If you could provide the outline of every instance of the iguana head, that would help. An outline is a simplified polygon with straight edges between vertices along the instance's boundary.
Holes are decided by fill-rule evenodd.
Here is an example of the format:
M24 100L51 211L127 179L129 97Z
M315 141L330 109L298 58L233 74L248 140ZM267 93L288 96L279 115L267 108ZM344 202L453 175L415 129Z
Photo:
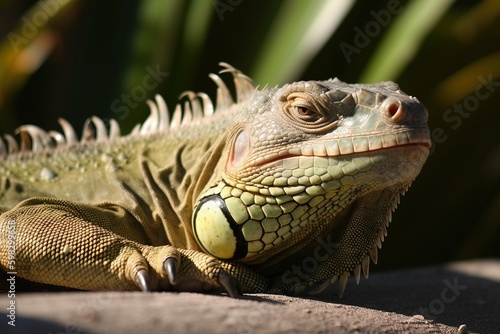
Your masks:
M367 272L368 253L376 262L376 250L383 240L389 222L400 197L419 173L429 153L430 139L427 123L427 110L416 98L406 95L392 82L373 84L348 84L335 79L326 81L304 81L292 83L279 88L256 91L242 104L239 116L231 126L226 140L230 149L221 178L213 183L199 198L193 214L193 229L200 246L208 253L220 259L243 262L270 276L280 277L276 284L296 291L344 276L354 270L358 278L361 267ZM291 268L302 268L301 272L294 272Z

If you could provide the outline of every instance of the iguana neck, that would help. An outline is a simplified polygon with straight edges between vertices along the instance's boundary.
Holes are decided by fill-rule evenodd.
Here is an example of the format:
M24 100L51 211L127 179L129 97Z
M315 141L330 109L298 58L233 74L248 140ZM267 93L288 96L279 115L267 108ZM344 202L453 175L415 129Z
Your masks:
M200 249L190 228L194 207L201 193L221 178L228 154L228 139L229 133L221 133L216 136L207 137L195 144L178 143L173 151L167 142L157 141L158 146L145 149L140 153L139 162L144 181L152 197L151 201L156 213L161 219L168 239L178 247L189 249ZM162 153L162 149L171 153L167 155Z

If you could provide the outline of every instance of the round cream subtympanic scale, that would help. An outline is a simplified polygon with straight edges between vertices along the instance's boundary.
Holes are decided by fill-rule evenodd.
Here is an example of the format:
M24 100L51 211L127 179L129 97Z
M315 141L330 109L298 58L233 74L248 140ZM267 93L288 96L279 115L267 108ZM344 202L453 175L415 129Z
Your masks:
M193 229L196 237L200 245L210 254L220 259L235 259L245 257L247 250L247 243L242 234L240 226L234 221L229 212L223 199L218 195L211 195L202 199L196 209L193 219Z

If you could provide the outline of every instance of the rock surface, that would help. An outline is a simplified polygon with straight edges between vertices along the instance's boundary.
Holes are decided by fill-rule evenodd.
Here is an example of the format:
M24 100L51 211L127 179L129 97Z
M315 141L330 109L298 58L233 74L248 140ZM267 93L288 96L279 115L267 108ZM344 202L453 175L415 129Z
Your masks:
M0 297L0 333L195 333L500 333L500 260L477 260L427 268L372 274L368 280L362 279L358 287L353 279L349 281L344 297L338 298L337 283L318 295L298 297L261 294L249 295L236 299L225 296L184 293L96 292L55 292L29 293L15 292L15 327L8 324L10 320L6 311L10 300L5 292Z

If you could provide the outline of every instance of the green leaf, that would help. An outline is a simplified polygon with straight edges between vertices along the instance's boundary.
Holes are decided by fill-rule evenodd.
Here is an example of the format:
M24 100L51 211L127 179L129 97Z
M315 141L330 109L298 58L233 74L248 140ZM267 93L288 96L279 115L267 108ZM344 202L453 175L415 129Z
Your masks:
M408 64L417 54L424 39L453 3L456 0L415 0L408 3L401 14L395 16L384 37L377 49L371 58L367 66L359 80L361 82L375 82L387 80L396 80Z
M262 45L261 51L257 58L255 67L252 72L252 76L256 82L273 85L295 80L300 75L317 53L329 39L352 7L354 0L340 0L336 1L322 0L309 1L297 0L283 1L282 7Z

